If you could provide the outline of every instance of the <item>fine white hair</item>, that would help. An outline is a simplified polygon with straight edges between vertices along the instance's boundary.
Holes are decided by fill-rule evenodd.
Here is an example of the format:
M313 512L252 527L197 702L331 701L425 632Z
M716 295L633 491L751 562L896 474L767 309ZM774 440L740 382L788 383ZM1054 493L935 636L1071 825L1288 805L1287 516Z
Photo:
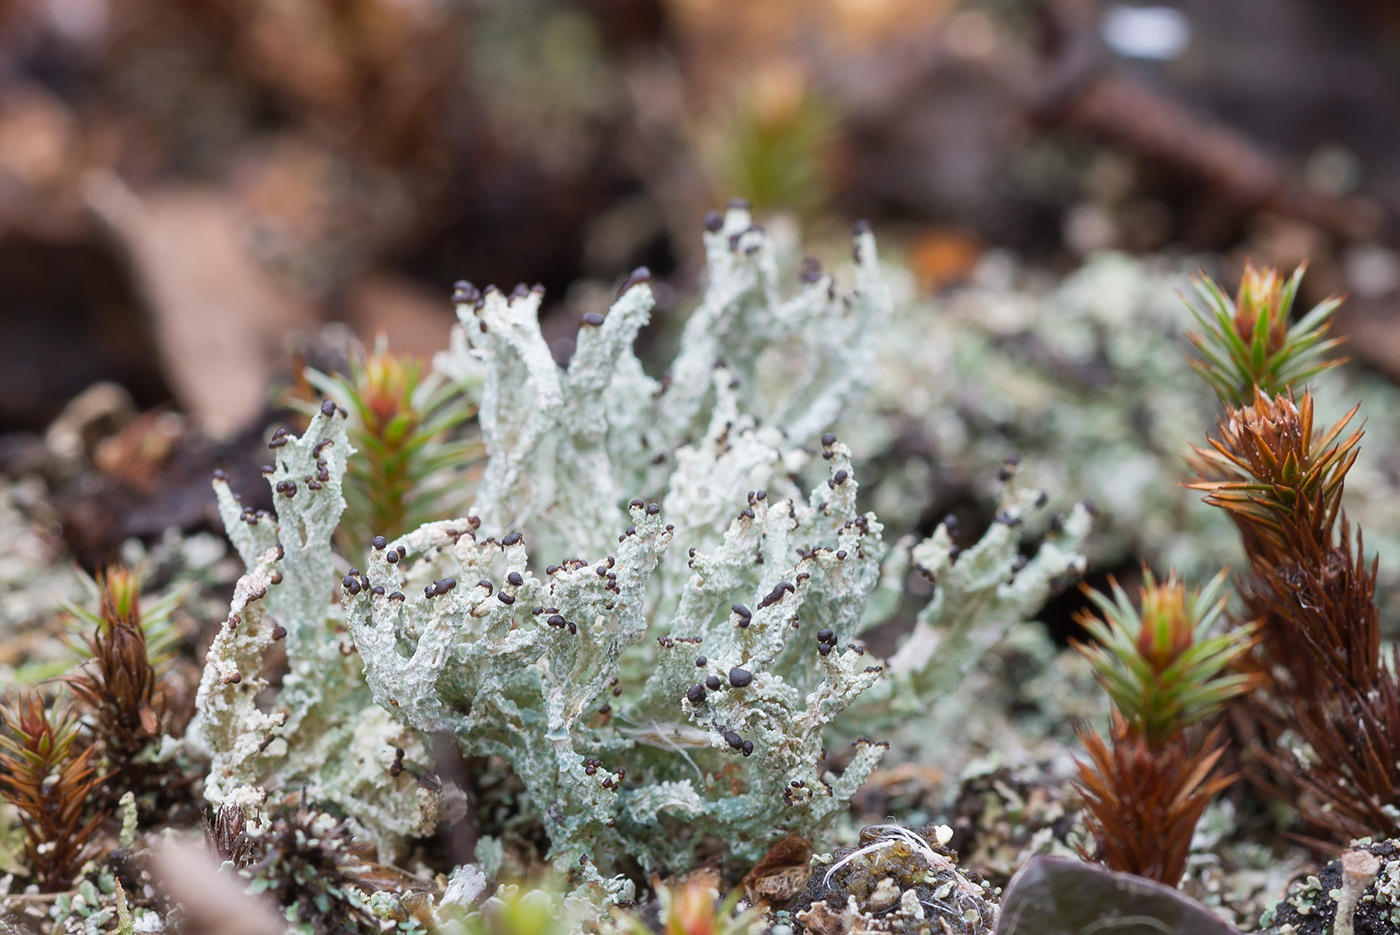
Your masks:
M881 824L868 827L866 832L873 832L878 836L870 843L858 848L835 863L827 870L822 882L823 889L829 889L832 877L835 872L852 861L893 847L899 843L907 844L930 868L948 873L960 890L969 895L981 898L983 894L982 889L961 874L951 860L934 850L923 836L911 830L895 824ZM951 835L951 829L940 827L937 834L940 844L945 843Z

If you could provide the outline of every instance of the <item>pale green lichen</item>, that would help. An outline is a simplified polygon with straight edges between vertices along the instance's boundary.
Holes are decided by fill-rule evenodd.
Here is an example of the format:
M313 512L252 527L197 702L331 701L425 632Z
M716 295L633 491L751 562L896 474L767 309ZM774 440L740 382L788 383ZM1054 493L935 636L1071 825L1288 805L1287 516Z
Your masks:
M651 868L685 869L709 841L741 860L755 860L769 841L787 831L811 835L829 823L875 764L883 745L862 739L843 773L823 763L824 728L860 698L872 730L950 690L991 643L1042 602L1054 580L1083 570L1074 546L1089 523L1082 509L1022 568L1017 562L1022 517L1044 501L1036 492L1008 486L997 525L955 562L943 530L915 551L915 560L940 585L892 679L855 639L884 615L867 615L887 554L875 517L859 512L848 448L826 439L827 478L804 496L792 479L811 456L799 446L851 405L873 377L867 363L890 308L868 232L856 236L856 290L840 297L830 276L815 277L792 299L779 298L772 246L743 210L733 210L707 240L712 279L666 380L648 377L630 348L652 305L650 287L636 283L599 319L582 325L577 351L565 371L555 365L537 325L539 295L465 294L448 369L484 372L481 423L489 458L476 510L468 518L429 525L370 554L365 579L346 590L348 620L377 698L400 718L425 731L451 730L468 752L510 758L538 807L561 867L585 853L604 865L624 852ZM772 366L790 374L785 395L773 399L761 390ZM886 575L897 589L908 560L896 553Z
M339 631L340 608L332 602L335 576L331 539L345 505L340 489L351 448L345 434L344 417L331 406L314 417L301 438L284 434L271 440L277 463L267 480L280 504L277 516L243 509L222 478L215 479L215 492L227 532L249 570L237 583L229 611L210 648L196 701L197 713L186 742L211 760L204 795L217 806L242 787L292 793L305 783L315 800L336 804L375 837L381 848L391 850L400 837L428 832L412 771L390 775L396 747L406 750L406 763L424 769L428 758L422 738L392 721L373 701L359 674L360 664ZM269 685L262 673L273 642L284 642L288 666L271 711L259 707L258 697Z
M927 300L900 302L876 356L878 379L859 417L841 421L841 436L881 470L870 506L893 528L949 506L949 499L992 494L988 465L1013 450L1025 459L1031 481L1052 493L1050 509L1065 510L1071 497L1092 496L1103 516L1084 545L1092 566L1107 569L1146 561L1158 568L1176 567L1189 578L1207 579L1226 563L1237 568L1243 555L1223 511L1198 509L1199 494L1178 485L1187 472L1182 458L1218 413L1218 401L1189 365L1192 346L1184 334L1193 324L1179 294L1190 290L1188 276L1211 258L1099 254L1059 281L999 251L988 251L967 283ZM1349 473L1345 497L1349 513L1368 516L1366 546L1380 555L1379 599L1383 606L1400 588L1400 561L1400 482L1400 432L1396 388L1385 379L1360 367L1341 366L1315 377L1319 424L1330 424L1359 401L1367 414L1367 456Z
M1309 874L1303 883L1296 886L1286 900L1291 905L1297 910L1300 915L1308 915L1314 910L1317 896L1322 893L1322 885L1317 875Z
M539 331L539 294L458 289L459 326L437 368L480 386L480 426L489 456L474 507L467 517L429 523L391 542L376 542L331 600L335 572L330 543L343 503L339 488L350 452L341 416L328 404L300 436L274 436L277 516L244 513L222 481L215 482L222 516L248 569L209 656L192 731L211 756L210 799L256 805L259 791L306 789L386 840L412 832L421 819L407 769L395 780L390 760L395 745L423 764L422 733L450 732L468 754L500 756L520 775L558 866L591 903L626 897L632 882L608 876L634 860L647 869L682 871L710 852L751 863L783 833L816 834L831 824L879 760L885 744L863 738L835 757L825 747L833 738L886 729L950 691L990 646L1084 566L1077 547L1089 524L1087 511L1077 507L1028 561L1020 557L1022 524L1045 500L1011 479L983 541L956 555L943 528L923 544L886 547L880 522L859 508L850 449L820 432L851 411L875 376L870 362L892 307L868 230L856 234L854 290L841 295L830 275L810 276L794 297L781 298L773 246L744 210L732 209L706 238L711 280L666 377L649 377L631 348L654 303L645 281L631 281L607 315L586 317L571 362L560 370ZM859 636L894 612L910 560L935 586L911 641L886 665L865 650ZM260 706L263 662L283 627L289 670L271 707ZM477 854L490 874L501 861L499 843L486 839ZM828 463L815 479L809 467L817 447Z

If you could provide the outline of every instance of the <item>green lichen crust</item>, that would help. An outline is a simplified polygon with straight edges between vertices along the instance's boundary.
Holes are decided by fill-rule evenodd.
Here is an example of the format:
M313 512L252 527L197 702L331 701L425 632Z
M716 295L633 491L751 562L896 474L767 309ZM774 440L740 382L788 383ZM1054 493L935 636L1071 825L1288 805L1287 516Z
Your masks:
M508 297L492 287L475 302L460 301L450 349L434 365L460 379L481 379L480 423L489 458L477 500L477 514L487 530L531 529L536 545L569 556L594 548L619 517L618 508L635 495L658 501L671 489L673 521L703 538L686 545L715 545L734 511L734 501L797 468L807 457L796 450L856 405L874 378L874 349L892 314L891 295L882 278L873 238L863 227L853 239L855 289L840 294L831 274L813 276L790 298L780 296L778 263L772 242L745 210L732 209L705 239L710 278L704 297L686 325L677 356L660 380L647 375L631 347L655 303L645 277L635 277L606 314L585 315L568 369L558 368L538 327L539 291ZM762 451L733 451L747 427L754 430L744 444Z
M374 838L382 850L391 850L401 837L428 832L435 821L433 803L425 802L412 775L427 768L428 755L420 736L384 714L365 687L351 644L343 638L338 605L333 603L336 581L331 539L345 506L341 485L352 449L346 436L344 416L328 403L300 437L280 432L269 443L276 462L265 476L274 493L276 514L244 509L222 476L213 481L216 498L227 533L249 570L236 587L229 613L210 648L196 701L197 714L188 734L190 747L211 759L204 796L218 806L237 790L298 791L304 784L314 800L337 805ZM270 711L261 709L256 699L269 685L260 675L273 642L285 643L288 668ZM406 769L391 772L398 748L404 749Z
M855 289L842 295L830 275L811 275L790 299L780 296L773 245L744 210L732 209L705 237L712 278L666 377L647 376L631 347L654 302L644 277L634 276L606 315L586 315L568 368L556 366L538 326L539 293L458 288L460 326L438 368L481 380L480 420L489 458L475 508L468 517L427 525L368 554L365 574L344 588L346 618L376 700L403 722L423 731L453 733L468 754L504 756L520 774L561 868L585 864L595 884L627 858L651 870L686 871L706 852L751 862L784 833L815 834L831 823L878 761L885 744L861 737L839 773L827 763L828 726L860 698L873 719L848 719L845 727L892 723L897 691L901 716L951 689L986 647L1041 601L1053 581L1083 569L1074 547L1088 522L1080 510L1030 564L1018 565L1019 524L1042 500L1035 492L1008 487L998 525L954 563L944 532L915 552L939 586L899 681L882 680L883 662L867 653L858 636L891 613L909 562L909 545L887 550L879 521L856 508L857 486L847 447L820 431L857 403L873 376L869 362L891 310L869 231L854 234ZM828 464L811 491L798 480L818 449Z
M1080 551L1093 523L1089 507L1080 502L1048 533L1033 558L1021 556L1021 526L1045 503L1044 493L1018 484L1013 467L1008 466L995 520L977 543L965 550L956 550L945 525L910 551L913 564L918 573L936 586L931 601L919 612L914 631L889 661L890 671L879 692L864 700L861 716L892 727L926 709L927 703L953 689L1011 628L1036 612L1056 589L1083 575L1087 563Z
M648 620L644 595L677 531L657 505L634 501L615 526L626 524L612 553L565 561L540 576L532 571L523 536L511 533L498 540L468 520L430 524L371 555L366 575L371 587L346 596L347 617L377 701L420 731L452 731L468 753L508 757L524 781L562 864L586 854L604 866L629 853L650 869L681 869L692 864L700 841L723 842L738 860L755 860L772 837L791 831L812 835L840 811L877 761L884 745L864 740L840 776L823 764L823 727L879 677L880 666L856 644L821 655L816 621L853 627L878 575L879 524L856 512L847 451L836 445L829 474L845 476L839 485L822 484L807 503L763 498L733 520L719 549L693 555L679 602L660 620ZM625 676L622 656L631 649L644 661L645 677Z
M210 800L256 808L265 795L301 788L371 831L384 846L431 825L433 808L412 780L427 767L422 735L451 733L468 754L504 757L525 783L527 815L539 818L577 899L597 905L627 897L633 888L618 872L638 861L647 871L684 871L709 854L749 864L786 833L814 836L830 825L877 763L886 744L855 734L881 732L949 692L992 643L1037 606L1054 583L1083 570L1076 548L1089 520L1076 509L1028 562L1019 557L1021 523L1044 502L1038 493L1007 483L996 522L980 543L956 555L945 529L923 543L886 548L881 522L859 508L850 450L823 429L856 406L873 377L870 361L892 309L868 230L856 231L854 290L838 294L833 276L810 273L792 297L781 296L773 245L742 209L707 224L711 282L665 378L648 377L631 348L654 303L646 277L634 275L608 313L585 315L568 368L557 367L539 330L539 292L458 289L459 325L437 369L480 388L480 425L489 455L475 506L467 517L426 524L390 543L378 538L339 585L330 543L344 506L340 487L351 452L341 414L328 402L300 438L279 431L270 441L276 516L243 510L221 479L214 484L226 527L249 569L208 660L191 737L211 756ZM891 671L859 639L896 609L911 562L935 584L933 599ZM289 670L272 705L259 705L265 657L278 639L285 640ZM500 863L500 842L482 841L481 860Z
M236 786L256 785L261 771L255 764L266 750L265 738L286 722L285 712L266 713L257 706L256 697L269 686L261 675L264 655L273 641L273 627L266 624L266 598L270 583L270 567L276 560L277 548L268 549L238 582L228 615L211 645L196 698L198 715L189 732L191 746L207 751L211 762L205 782L205 796L212 802L220 805Z
M1331 860L1314 874L1307 874L1303 882L1293 882L1285 898L1262 914L1258 928L1269 935L1331 935L1338 932L1353 931L1359 935L1393 932L1400 926L1400 845L1394 840L1374 841L1367 838L1352 842L1352 851L1363 851L1375 858L1380 871L1370 878L1362 877L1354 882L1360 892L1352 905L1353 911L1350 926L1339 925L1336 917L1345 887L1347 874L1340 859Z

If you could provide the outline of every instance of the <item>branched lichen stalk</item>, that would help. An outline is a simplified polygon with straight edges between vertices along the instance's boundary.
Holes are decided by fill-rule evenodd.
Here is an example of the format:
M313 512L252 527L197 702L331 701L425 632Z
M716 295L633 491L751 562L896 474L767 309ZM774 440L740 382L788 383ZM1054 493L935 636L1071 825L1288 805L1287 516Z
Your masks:
M635 272L610 310L585 314L568 367L557 366L539 329L540 292L456 286L459 323L434 368L480 390L479 421L487 457L475 506L463 517L431 522L398 537L376 536L337 581L331 551L349 448L341 416L329 402L300 438L280 433L271 438L276 517L242 511L224 482L216 481L222 516L249 569L206 667L197 732L214 761L209 797L256 802L255 791L307 782L309 794L385 837L409 833L416 801L409 768L424 769L423 734L448 733L471 755L502 757L525 784L527 816L538 818L576 899L615 902L633 889L617 872L635 861L648 870L682 872L710 853L750 863L787 832L812 837L830 825L881 758L885 743L860 736L838 772L826 747L838 737L877 732L950 690L986 648L1083 567L1076 548L1089 520L1077 509L1029 562L1020 558L1020 525L1044 498L1011 482L985 540L954 558L944 530L923 545L887 547L881 522L860 507L851 451L827 430L861 401L891 302L868 229L854 234L854 290L840 292L834 276L808 270L795 294L784 298L774 246L743 209L706 218L710 282L667 374L649 376L631 348L655 304L645 270ZM935 580L935 597L892 678L859 638L893 611L910 558ZM284 637L290 671L271 708L255 704L265 652ZM485 839L477 856L493 866L501 843ZM388 762L396 746L407 750L404 764Z

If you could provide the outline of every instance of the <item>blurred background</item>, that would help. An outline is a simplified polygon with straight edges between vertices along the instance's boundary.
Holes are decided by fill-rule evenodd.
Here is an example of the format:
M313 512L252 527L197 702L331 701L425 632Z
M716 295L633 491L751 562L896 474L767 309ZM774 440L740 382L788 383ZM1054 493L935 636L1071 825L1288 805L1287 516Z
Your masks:
M698 287L701 217L735 196L749 199L761 218L798 218L813 252L837 253L853 219L870 218L885 254L910 268L909 298L936 302L984 274L990 258L1058 278L1106 249L1145 257L1215 257L1229 277L1244 259L1287 265L1311 259L1303 304L1348 291L1341 322L1353 357L1376 374L1400 376L1400 330L1391 325L1400 291L1400 6L1389 0L1179 0L1154 4L1084 0L764 0L3 0L0 16L0 468L19 476L66 442L95 456L104 511L69 513L61 531L78 556L99 556L121 540L207 516L207 472L245 433L262 430L275 383L290 380L330 322L369 344L381 332L395 351L427 354L446 345L453 280L546 286L545 328L565 358L574 323L642 263L659 278L660 331ZM155 477L173 490L189 480L189 498L148 496ZM140 432L113 435L143 412Z
M1049 494L1046 508L1023 529L1022 553L1033 556L1059 515L1087 496L1098 503L1087 582L1102 587L1112 573L1131 590L1141 562L1202 582L1241 556L1229 521L1179 484L1218 407L1186 361L1186 274L1203 267L1231 292L1245 259L1289 268L1309 260L1298 309L1346 292L1337 324L1353 362L1317 381L1319 423L1361 402L1367 435L1347 483L1348 506L1381 564L1378 600L1390 639L1400 635L1400 4L1397 0L0 0L0 683L40 680L72 664L57 598L86 603L93 592L78 572L121 560L143 571L147 593L182 601L174 626L190 696L243 564L229 550L211 498L210 472L223 469L249 509L274 505L258 466L272 424L294 425L307 365L341 371L382 334L392 352L426 359L448 344L454 281L546 287L541 324L558 360L567 360L580 316L604 310L634 267L649 267L659 306L638 344L643 361L658 376L703 285L702 225L705 212L745 198L773 238L794 292L808 251L848 289L851 223L870 220L898 302L866 408L833 428L856 451L862 504L879 514L888 543L947 524L958 547L971 546L994 518L1004 458L1019 452L1021 479ZM989 656L958 696L895 738L896 764L862 795L868 817L930 815L964 751L1065 766L1074 726L1104 709L1076 655L1057 652L1085 600L1071 587ZM915 573L895 625L871 635L876 655L891 652L933 586ZM975 854L960 824L957 846L972 865L1008 876L1022 850ZM455 504L434 516L460 515L479 461L444 468ZM1028 841L1065 815L1045 808L1046 825L1014 819ZM469 424L455 438L467 451L477 440ZM403 374L398 358L365 371Z

